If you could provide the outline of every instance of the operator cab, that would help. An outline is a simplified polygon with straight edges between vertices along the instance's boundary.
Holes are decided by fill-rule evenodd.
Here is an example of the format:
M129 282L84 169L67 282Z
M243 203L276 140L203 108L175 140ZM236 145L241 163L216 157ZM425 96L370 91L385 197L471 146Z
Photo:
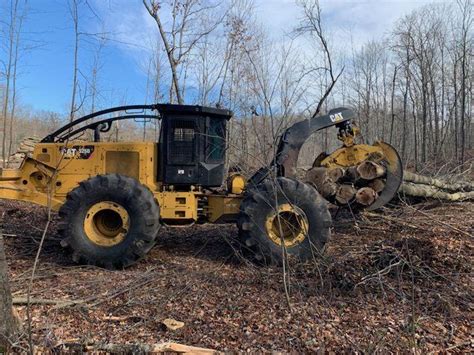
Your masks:
M199 185L205 187L216 187L221 186L224 176L224 172L226 141L226 126L233 113L229 110L200 106L165 104L156 104L152 105L132 105L116 107L92 113L70 122L44 138L41 143L63 143L79 138L87 131L93 131L94 142L101 142L101 133L109 132L113 122L123 120L145 120L156 119L162 121L158 149L158 168L157 180L165 184L172 185L178 189L188 189L190 185Z
M206 187L216 187L221 185L224 178L224 172L226 141L226 125L232 115L231 111L201 106L175 105L169 105L160 105L159 111L162 119L160 138L158 145L159 159L158 179L165 184L173 185L177 187L181 186L198 185Z

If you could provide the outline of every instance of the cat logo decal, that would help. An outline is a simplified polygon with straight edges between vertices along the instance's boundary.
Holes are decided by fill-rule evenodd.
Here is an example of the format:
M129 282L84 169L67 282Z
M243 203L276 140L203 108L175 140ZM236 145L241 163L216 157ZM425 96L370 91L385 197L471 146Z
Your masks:
M334 122L338 122L343 120L344 118L342 114L343 113L337 113L329 115L331 121Z

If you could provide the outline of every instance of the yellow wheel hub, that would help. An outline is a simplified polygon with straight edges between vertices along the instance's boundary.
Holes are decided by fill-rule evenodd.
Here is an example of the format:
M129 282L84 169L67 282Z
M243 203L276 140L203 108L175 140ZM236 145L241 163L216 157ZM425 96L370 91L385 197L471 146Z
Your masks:
M304 212L298 207L287 204L282 204L267 217L265 226L267 234L274 243L281 246L283 241L285 247L292 247L302 242L307 236L309 228L308 227L308 221Z
M87 212L84 222L84 230L86 235L89 240L98 245L108 247L116 245L123 241L128 232L130 225L130 220L129 215L125 208L115 202L103 201L92 205Z

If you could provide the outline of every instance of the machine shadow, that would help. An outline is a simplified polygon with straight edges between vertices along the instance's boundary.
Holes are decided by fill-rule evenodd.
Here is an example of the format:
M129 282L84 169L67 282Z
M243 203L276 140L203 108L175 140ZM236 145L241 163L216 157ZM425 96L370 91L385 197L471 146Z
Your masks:
M196 225L180 228L172 228L162 227L157 238L157 243L151 253L158 252L164 257L194 258L214 262L238 265L243 263L244 261L240 255L239 246L236 240L238 231L235 225Z

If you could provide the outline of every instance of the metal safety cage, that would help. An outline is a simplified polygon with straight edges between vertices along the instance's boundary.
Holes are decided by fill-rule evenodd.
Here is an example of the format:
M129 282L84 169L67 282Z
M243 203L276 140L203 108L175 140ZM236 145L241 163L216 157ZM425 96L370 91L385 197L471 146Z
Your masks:
M94 130L94 140L98 141L100 137L100 132L108 132L110 129L114 121L133 119L162 119L159 113L160 107L167 105L154 104L152 105L135 105L119 106L95 112L77 119L63 126L54 132L43 138L41 142L45 143L62 142L72 139L81 133L87 130ZM95 121L79 127L77 127L81 124L91 119L95 119ZM103 117L114 113L118 115L114 117ZM157 111L153 114L145 113L147 111Z

